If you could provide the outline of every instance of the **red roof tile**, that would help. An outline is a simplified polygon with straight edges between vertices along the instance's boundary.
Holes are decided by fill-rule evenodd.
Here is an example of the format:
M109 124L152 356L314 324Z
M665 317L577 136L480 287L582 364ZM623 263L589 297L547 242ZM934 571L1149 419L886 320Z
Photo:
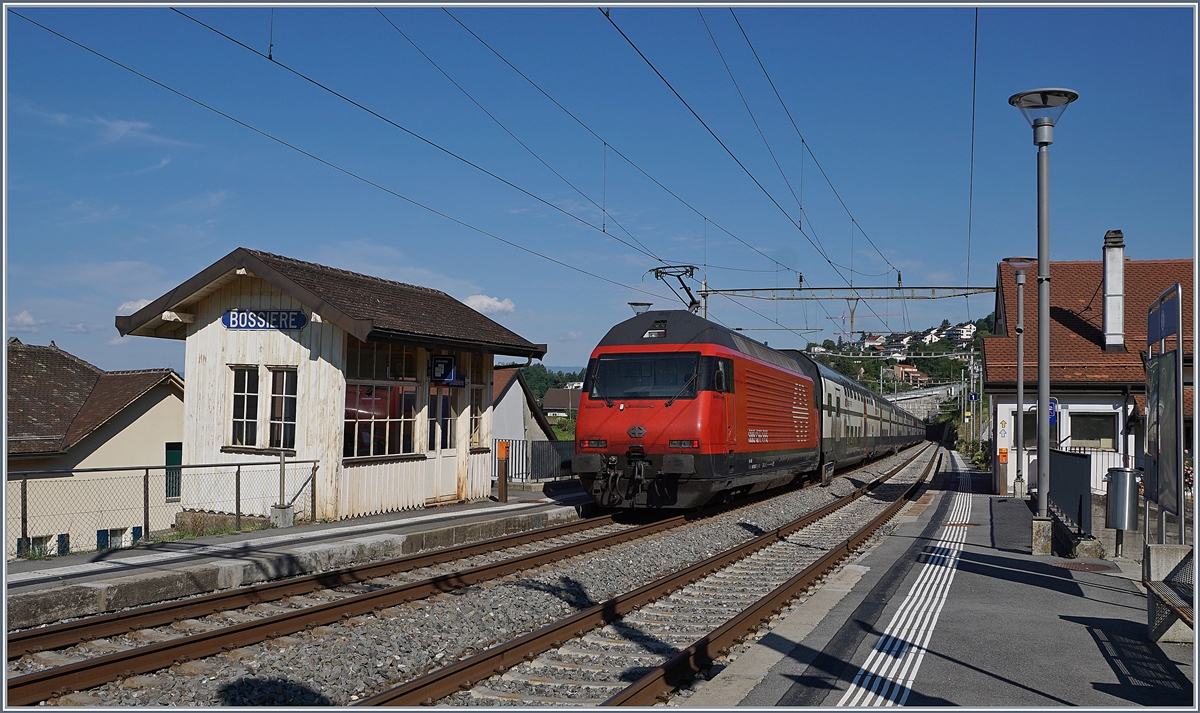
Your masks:
M1101 261L1052 262L1050 268L1051 281L1050 330L1051 355L1050 376L1052 385L1132 385L1144 383L1145 375L1140 352L1146 349L1147 311L1151 303L1174 283L1181 282L1186 354L1192 354L1192 260L1125 261L1125 265L1125 352L1105 352L1103 329L1103 265ZM1016 337L1014 329L1017 314L1015 272L1011 264L1001 262L998 267L997 316L997 334L983 338L985 388L993 389L1016 384ZM1036 273L1035 266L1029 270L1025 291L1025 377L1027 382L1036 380L1038 327Z
M63 452L74 445L162 381L172 378L172 369L106 372L58 348L52 342L50 346L27 345L12 337L7 344L8 383L7 388L7 451L9 455Z

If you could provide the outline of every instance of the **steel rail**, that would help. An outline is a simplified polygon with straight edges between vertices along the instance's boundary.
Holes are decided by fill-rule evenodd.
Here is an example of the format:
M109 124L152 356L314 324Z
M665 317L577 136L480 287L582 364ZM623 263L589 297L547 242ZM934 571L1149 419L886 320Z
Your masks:
M712 632L677 654L601 704L605 706L631 705L636 706L650 706L666 700L676 687L691 680L695 674L708 667L716 657L728 653L729 648L754 632L772 616L781 612L787 604L852 553L909 502L934 468L935 459L931 458L923 474L901 497L881 514L852 536L833 548L815 562ZM936 460L939 468L943 458L939 454Z
M647 604L731 564L755 551L780 540L858 499L908 466L929 450L925 447L904 463L883 476L857 489L852 493L793 522L754 538L740 545L629 592L622 594L537 630L363 700L353 704L363 706L386 705L397 706L431 704L449 695L561 645L565 641L583 636L592 629L618 619Z
M27 674L9 679L7 688L9 705L31 705L66 692L91 688L124 677L145 673L186 661L201 658L391 607L410 601L449 591L661 532L679 526L696 517L695 512L629 529L424 580L402 584L232 626L194 634Z
M610 514L447 548L271 582L118 612L12 633L7 636L7 659L11 661L28 654L74 646L91 640L124 634L134 630L166 625L176 622L313 592L322 589L352 584L507 548L614 524ZM751 497L683 514L658 522L678 524L723 513L777 495L777 491L769 491Z
M122 634L138 629L143 629L280 599L399 573L562 535L612 524L612 515L607 515L437 550L323 572L175 601L12 633L7 636L7 658L11 661L27 654L67 647L88 641Z
M94 640L249 606L306 594L322 589L357 583L468 557L612 524L614 517L610 514L442 549L271 582L118 612L11 633L7 635L7 659L11 661L32 653L65 648ZM687 519L697 519L721 513L777 495L779 491L773 490L751 497L675 517L668 521L681 524Z

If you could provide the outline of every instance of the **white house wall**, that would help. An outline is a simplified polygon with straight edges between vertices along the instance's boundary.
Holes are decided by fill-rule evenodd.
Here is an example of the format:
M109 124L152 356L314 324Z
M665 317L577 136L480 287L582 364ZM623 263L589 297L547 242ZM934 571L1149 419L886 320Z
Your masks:
M1135 452L1135 434L1121 435L1126 429L1125 413L1126 403L1121 395L1053 394L1059 403L1059 426L1058 437L1063 448L1071 448L1071 418L1076 415L1093 414L1116 414L1118 443L1123 439L1125 443L1124 453L1129 455L1130 468L1141 463L1141 453ZM1016 394L993 394L994 411L993 415L994 431L993 461L998 492L1004 494L1011 493L1016 476L1017 458L1020 451L1017 447L1015 427ZM1104 492L1103 477L1109 467L1124 466L1119 447L1111 452L1093 455L1091 488L1096 492ZM1037 481L1037 450L1035 446L1028 449L1023 475L1027 488ZM1024 404L1027 413L1036 405L1036 388L1033 393L1026 392ZM998 456L998 449L1008 449L1008 464L1000 464ZM1132 406L1134 401L1130 395L1127 406ZM1026 434L1027 441L1034 437Z
M278 456L222 452L222 447L232 444L232 365L259 366L258 447L265 446L269 437L270 381L267 367L294 367L297 372L296 460L318 459L318 518L336 518L340 484L345 380L343 373L343 330L313 314L300 303L260 278L241 275L201 301L196 307L196 320L188 329L185 363L188 384L185 399L184 443L183 464L277 461ZM299 333L270 330L230 330L222 324L223 313L234 308L241 310L303 310L309 321Z
M79 473L66 477L29 480L27 487L27 530L30 538L51 537L49 547L54 551L57 535L69 534L72 552L94 549L97 529L125 529L128 545L132 536L132 528L144 526L144 472L111 471L94 473ZM184 441L184 400L179 388L160 383L87 436L64 454L58 457L8 461L9 471L102 468L165 464L165 443ZM165 471L161 467L150 472L151 531L169 528L180 508L178 504L168 503L165 496ZM6 552L12 558L21 530L21 482L7 482L6 519Z

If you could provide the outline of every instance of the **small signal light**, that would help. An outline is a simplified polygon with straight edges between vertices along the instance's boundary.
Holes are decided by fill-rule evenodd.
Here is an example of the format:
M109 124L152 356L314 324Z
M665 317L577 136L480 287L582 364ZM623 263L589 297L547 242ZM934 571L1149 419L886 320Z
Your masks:
M669 440L669 447L682 449L693 448L699 448L699 440Z
M603 439L594 439L592 440L580 440L580 448L607 448L607 441Z

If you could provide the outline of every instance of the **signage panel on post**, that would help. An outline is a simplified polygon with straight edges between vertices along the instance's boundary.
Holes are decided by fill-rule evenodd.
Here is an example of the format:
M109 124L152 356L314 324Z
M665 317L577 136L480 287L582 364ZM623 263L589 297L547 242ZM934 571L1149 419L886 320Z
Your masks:
M1056 426L1059 407L1058 402L1056 398L1050 398L1048 407L1049 421L1049 425Z
M236 330L263 330L296 331L302 330L306 326L308 319L302 310L249 310L231 309L222 316L222 323L227 329Z

